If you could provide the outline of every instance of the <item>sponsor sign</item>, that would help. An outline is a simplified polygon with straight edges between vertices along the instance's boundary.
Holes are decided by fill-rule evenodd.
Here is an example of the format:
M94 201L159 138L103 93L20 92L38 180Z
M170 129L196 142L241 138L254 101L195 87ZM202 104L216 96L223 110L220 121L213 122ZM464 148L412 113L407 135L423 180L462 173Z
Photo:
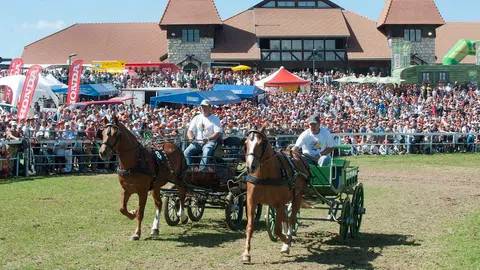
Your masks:
M81 82L81 76L83 64L83 60L75 60L72 65L71 63L69 74L68 90L67 95L67 106L74 104L78 102L80 86Z
M19 120L26 119L27 117L30 106L39 78L39 76L43 69L40 65L34 65L28 70L22 90L18 105L18 112L17 116Z
M16 58L11 61L9 68L7 72L7 76L17 75L21 75L22 73L22 67L24 63L22 59L18 58ZM4 97L5 102L9 104L11 104L13 97L13 92L11 88L7 86L5 86Z
M93 61L92 63L92 67L95 69L125 69L126 63L126 61Z

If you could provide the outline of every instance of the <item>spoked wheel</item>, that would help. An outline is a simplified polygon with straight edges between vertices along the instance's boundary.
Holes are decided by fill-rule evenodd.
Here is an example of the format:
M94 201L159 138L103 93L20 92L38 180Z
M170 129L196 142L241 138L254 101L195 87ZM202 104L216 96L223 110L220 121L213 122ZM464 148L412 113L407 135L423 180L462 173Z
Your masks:
M240 224L242 220L243 214L244 203L243 200L243 196L236 196L236 198L233 194L229 194L227 197L227 204L225 210L226 222L228 227L232 230L237 230L240 228Z
M258 204L255 210L254 222L258 222L260 221L263 209L263 205L262 204ZM245 214L248 221L248 219L247 212L245 209ZM246 210L246 206L245 204L245 208Z
M365 214L364 201L364 192L363 185L361 182L355 189L354 194L352 200L352 223L350 227L351 238L352 237L353 238L357 237L359 233L362 220L363 214Z
M199 222L202 217L204 213L205 207L204 203L200 202L197 197L191 197L190 201L190 205L187 209L187 213L189 218L194 222Z
M179 208L180 202L178 197L170 197L166 196L164 200L165 209L164 212L164 216L166 223L170 226L176 226L180 222L180 218L177 215L178 210L179 212Z
M276 209L273 207L267 206L266 211L266 218L265 216L266 227L270 240L275 242L279 239L278 238L275 233L274 228L275 230ZM296 222L292 230L292 235L295 236L297 232L299 224L300 215L300 211L297 212L297 217ZM291 208L291 204L290 204L286 206L286 212L287 218L289 218L291 214L292 210Z
M340 232L339 232L341 243L345 243L347 239L348 231L350 225L351 207L350 201L348 197L344 200L342 207L341 217L339 221L340 225Z

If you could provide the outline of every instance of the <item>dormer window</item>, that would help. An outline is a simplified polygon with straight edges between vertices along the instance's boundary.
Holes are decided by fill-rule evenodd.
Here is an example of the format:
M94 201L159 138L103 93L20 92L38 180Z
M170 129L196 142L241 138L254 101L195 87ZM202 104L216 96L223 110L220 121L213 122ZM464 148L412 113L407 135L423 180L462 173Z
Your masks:
M182 42L200 42L200 31L197 29L186 29L182 30Z
M278 7L295 7L295 2L293 1L278 1Z
M298 7L301 8L315 8L316 6L316 1L299 1L298 3Z
M274 1L270 1L268 2L264 5L262 6L265 8L272 8L276 7L276 2Z

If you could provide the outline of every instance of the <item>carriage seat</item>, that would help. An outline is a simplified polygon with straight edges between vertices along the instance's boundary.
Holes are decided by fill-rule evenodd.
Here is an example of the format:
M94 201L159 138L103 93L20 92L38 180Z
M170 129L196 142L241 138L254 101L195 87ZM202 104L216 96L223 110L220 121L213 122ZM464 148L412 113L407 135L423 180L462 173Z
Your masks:
M332 166L333 166L334 173L335 178L331 179L331 173L330 166L318 166L315 164L310 164L310 169L313 181L313 186L331 186L337 189L344 185L343 180L343 170L348 168L350 165L350 161L342 159L335 159L334 157Z
M239 153L241 145L241 143L240 145L241 139L238 137L232 136L224 139L222 143L217 143L213 156L215 159L217 163L234 163L238 162L239 158Z

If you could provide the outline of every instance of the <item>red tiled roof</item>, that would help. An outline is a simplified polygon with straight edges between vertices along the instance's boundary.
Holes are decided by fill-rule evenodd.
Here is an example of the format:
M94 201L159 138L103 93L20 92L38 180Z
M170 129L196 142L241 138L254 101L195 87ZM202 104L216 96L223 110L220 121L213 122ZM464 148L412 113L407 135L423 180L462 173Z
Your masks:
M367 60L391 59L391 54L386 37L376 28L376 22L351 11L343 10L343 14L347 22L351 35L348 41L347 55L350 60Z
M443 25L445 23L434 1L435 0L387 0L381 13L376 27L381 28L385 25L391 25L404 24L417 25L421 24L426 25Z
M254 31L253 10L247 10L224 21L223 27L217 32L217 36L215 42L215 47L212 51L211 58L215 60L220 60L224 59L233 60L260 60L260 50L256 44L256 38Z
M76 59L82 59L87 63L94 61L123 60L130 62L158 62L160 57L166 54L168 50L167 46L166 31L162 31L157 23L93 23L91 24L75 24L58 32L46 37L26 46L23 51L22 58L27 64L52 64L67 63L68 55L72 53L77 53Z
M480 22L449 22L437 29L436 48L437 63L442 63L443 58L448 51L461 39L480 40ZM468 56L460 62L463 64L475 64L476 62L475 56Z
M256 35L259 37L322 37L326 36L333 37L346 37L350 36L345 20L340 9L292 9L256 8L253 10L256 27Z
M222 24L222 21L216 8L215 4L213 0L169 0L161 19L159 24L162 26L165 25L188 25L195 24L199 25L218 24Z

